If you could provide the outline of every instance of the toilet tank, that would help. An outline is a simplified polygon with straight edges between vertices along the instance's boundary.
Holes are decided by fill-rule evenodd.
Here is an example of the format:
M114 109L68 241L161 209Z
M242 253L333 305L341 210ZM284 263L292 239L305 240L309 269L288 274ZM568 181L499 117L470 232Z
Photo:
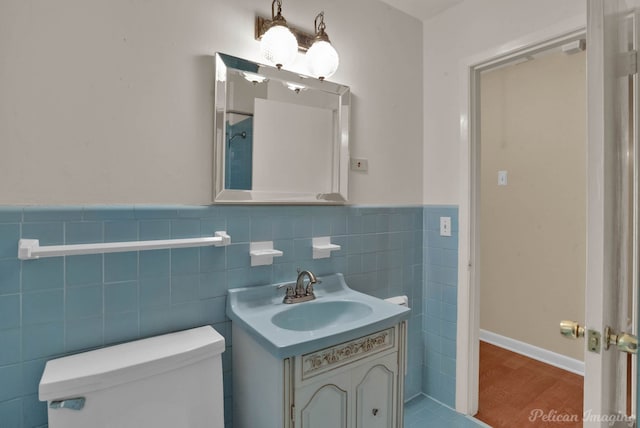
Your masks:
M210 326L206 326L188 330L145 339L47 361L39 387L39 400L48 402L48 428L178 428L224 428L222 370L221 355L225 347L224 338Z

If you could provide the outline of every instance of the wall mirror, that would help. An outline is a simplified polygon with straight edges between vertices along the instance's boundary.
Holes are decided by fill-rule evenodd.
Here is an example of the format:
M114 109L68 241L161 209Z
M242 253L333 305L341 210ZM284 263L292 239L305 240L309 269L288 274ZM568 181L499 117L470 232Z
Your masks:
M220 53L216 53L215 96L214 203L268 203L339 204L347 201L349 150L349 126L350 92L348 87Z

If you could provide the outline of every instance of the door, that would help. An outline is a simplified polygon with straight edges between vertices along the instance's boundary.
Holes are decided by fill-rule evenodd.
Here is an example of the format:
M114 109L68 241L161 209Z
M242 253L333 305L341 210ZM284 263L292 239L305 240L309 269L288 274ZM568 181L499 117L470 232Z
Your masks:
M355 368L352 374L355 388L355 402L356 428L396 428L396 411L395 407L396 399L396 381L398 377L398 354L395 353Z
M587 273L585 317L588 345L594 345L595 350L585 352L585 376L584 391L585 427L611 426L600 415L627 414L626 387L627 357L613 346L606 349L606 330L609 326L616 332L626 331L629 317L633 311L627 310L631 290L636 288L635 268L637 256L635 251L637 218L634 212L637 205L635 183L633 170L635 147L634 119L635 77L630 78L635 69L636 57L626 53L635 47L635 36L633 12L638 0L588 0L587 44L588 48L587 65L588 154L587 251ZM602 334L599 345L589 338L589 331Z
M295 420L300 422L294 425L303 428L324 428L328 427L343 428L350 428L349 405L350 407L349 398L351 386L351 377L349 372L326 377L320 382L315 383L296 389L295 395L296 407L296 415Z

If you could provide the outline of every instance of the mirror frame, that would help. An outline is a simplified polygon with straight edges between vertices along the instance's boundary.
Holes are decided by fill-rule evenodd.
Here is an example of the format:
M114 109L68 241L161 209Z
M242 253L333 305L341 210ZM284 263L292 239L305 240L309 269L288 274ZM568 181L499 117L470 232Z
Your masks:
M213 199L214 203L249 204L342 204L347 202L348 190L349 150L350 87L300 74L257 63L217 52L215 56L214 121L214 161L213 182L214 192ZM312 90L322 91L334 94L338 100L337 126L334 132L331 188L330 193L241 190L225 189L225 166L227 103L227 85L228 69L232 69L259 74L273 80L300 83ZM310 160L310 172L314 165Z

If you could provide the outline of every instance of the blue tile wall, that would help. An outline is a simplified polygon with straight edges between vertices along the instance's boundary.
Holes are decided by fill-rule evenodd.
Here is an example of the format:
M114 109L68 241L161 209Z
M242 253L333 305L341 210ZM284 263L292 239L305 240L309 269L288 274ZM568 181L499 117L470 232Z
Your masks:
M223 355L225 390L225 412L227 427L231 427L231 351L230 322L225 315L226 295L229 288L293 280L298 266L310 269L319 275L343 271L351 288L383 298L406 293L413 311L409 324L409 371L405 393L407 398L420 394L423 365L423 251L423 207L210 206L200 207L93 206L89 207L0 207L0 427L5 428L45 427L47 423L46 406L37 399L38 383L47 359L135 339L210 324L226 337L228 349ZM211 235L217 230L226 230L233 237L231 246L60 257L21 261L17 259L17 242L19 238L41 239L42 245L122 240L179 238ZM250 267L249 242L273 238L276 247L286 253L271 266ZM312 260L311 237L328 235L343 248L328 259Z
M455 407L455 380L457 319L458 211L457 207L427 206L424 210L423 220L424 224L423 250L424 262L424 312L422 330L424 340L422 380L422 389L426 394L451 407ZM452 237L440 236L440 217L451 217L452 229Z

